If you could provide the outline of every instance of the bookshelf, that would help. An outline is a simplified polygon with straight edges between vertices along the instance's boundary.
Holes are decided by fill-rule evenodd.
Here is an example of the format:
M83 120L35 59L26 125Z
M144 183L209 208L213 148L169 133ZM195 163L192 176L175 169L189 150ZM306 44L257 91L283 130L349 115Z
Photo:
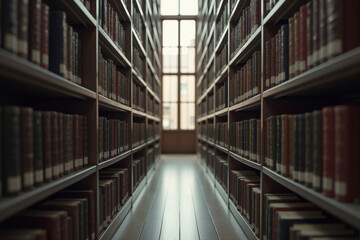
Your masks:
M62 1L34 0L49 6L50 11L63 11L66 15L66 22L78 32L81 43L81 62L77 63L82 80L81 85L70 81L67 76L63 77L7 50L1 44L0 53L0 96L2 105L13 105L32 108L39 111L55 111L67 114L79 114L87 117L87 146L88 164L57 179L9 196L0 191L0 225L6 224L7 221L21 212L53 198L65 190L92 190L94 194L94 203L93 207L95 227L94 234L88 239L110 239L117 230L146 184L151 181L159 161L161 88L160 73L161 26L160 19L160 1L131 0L107 1L111 8L112 19L105 20L102 8L103 0L80 0ZM119 168L127 169L128 175L123 179L128 185L123 185L127 195L121 200L121 204L110 217L105 225L101 223L102 192L101 180L107 173ZM102 131L100 127L105 117L118 133L118 140L112 145L107 157L104 157ZM134 125L142 124L140 141L133 142ZM133 84L141 87L141 94L135 99ZM141 61L135 59L134 48L140 53ZM137 168L141 170L141 176L133 177ZM49 26L50 36L53 30ZM102 56L102 65L100 65L100 56ZM110 185L104 185L107 190ZM0 159L1 164L6 160Z
M283 81L281 75L274 75L274 85L267 87L267 79L271 79L267 73L280 74L281 69L270 73L266 65L284 67L281 62L283 55L270 59L266 52L266 43L286 29L282 28L306 4L314 1L306 0L289 1L249 0L199 0L199 18L197 27L197 67L196 98L197 110L198 154L202 168L207 173L209 181L214 184L248 239L262 239L265 235L265 198L268 193L280 194L293 193L305 201L315 204L316 208L346 224L356 231L360 230L360 206L356 203L338 201L333 197L328 197L310 187L282 174L282 170L273 169L268 166L268 140L267 118L291 113L299 115L329 106L346 105L355 105L359 103L359 84L357 79L360 73L358 69L360 44L356 36L351 46L346 45L341 53L327 58L312 66L306 66L301 72L299 64L299 71ZM260 197L257 224L250 221L248 217L241 213L241 208L231 195L235 185L231 180L232 170L251 171L253 175L252 191L259 191ZM243 143L240 141L250 141L246 137L239 140L243 146L257 147L258 161L252 149L234 149L232 143L232 124L237 124L241 128L250 120L257 121L257 126L250 129L257 134L257 138L248 137L261 141ZM248 29L242 29L238 23L247 17L251 17ZM218 157L224 160L221 166L213 163ZM223 45L227 47L227 53L220 59ZM233 77L247 83L233 83ZM223 83L227 84L225 92L219 90ZM254 58L250 69L246 69L246 65ZM297 51L297 46L287 49ZM357 31L351 33L351 38L356 35ZM295 61L302 58L301 53ZM227 15L222 15L225 8ZM281 154L281 162L285 159ZM360 238L357 231L356 239ZM218 103L219 97L223 100ZM221 178L218 171L222 172ZM225 18L225 22L220 21Z

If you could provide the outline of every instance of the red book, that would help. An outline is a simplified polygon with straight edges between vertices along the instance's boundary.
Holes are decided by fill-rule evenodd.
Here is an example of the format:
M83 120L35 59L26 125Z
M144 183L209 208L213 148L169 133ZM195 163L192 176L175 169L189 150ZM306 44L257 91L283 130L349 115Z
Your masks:
M28 56L28 29L29 21L28 23L29 17L29 7L28 0L18 0L18 9L17 7L18 13L18 55L23 58L27 58Z
M52 177L54 180L59 178L59 130L58 115L60 115L56 112L51 112L51 139L52 137L51 146L51 151L52 173Z
M30 0L29 17L29 46L28 59L33 62L39 65L40 65L40 61L41 59L40 55L41 47L41 0Z
M34 185L34 163L33 140L33 108L26 108L24 107L20 109L21 119L20 123L21 129L21 161L22 183L22 190L31 190Z
M58 135L59 139L58 143L59 159L58 157L59 163L59 177L62 177L64 174L64 138L63 125L63 121L64 115L61 113L59 113L58 116Z
M300 63L299 68L300 73L306 72L307 68L307 23L307 7L306 5L302 5L300 9L300 49L301 47L300 54Z
M301 52L301 48L300 41L301 38L300 33L300 25L301 27L300 18L300 14L298 11L294 16L294 40L295 46L293 46L294 48L294 58L295 66L294 70L295 72L295 76L299 75L300 73Z
M323 193L325 196L332 197L334 196L334 176L335 154L335 126L334 107L327 107L322 110L323 114L323 188Z
M346 51L348 51L360 45L360 13L359 15L360 9L360 1L356 0L348 0L342 3L346 5L346 22L345 26L346 32Z
M275 73L275 85L278 85L280 82L281 64L281 57L282 57L280 53L281 40L280 35L281 35L280 30L281 32L280 28L275 37L275 62L274 62L276 70Z
M289 25L289 77L290 79L294 77L295 75L295 53L294 28L294 17L290 17L288 21Z
M360 182L360 175L358 171L360 168L359 155L359 151L358 147L360 142L359 139L359 119L360 112L358 106L353 106L341 105L334 108L335 114L335 191L335 198L340 201L347 202L359 202Z
M288 122L289 116L287 115L282 115L281 118L281 128L282 126L281 133L281 158L282 162L281 163L281 173L282 175L287 177L289 174L289 128L289 120Z
M49 67L49 6L44 3L42 3L41 8L41 61L40 66L46 69L50 68Z
M52 179L52 158L51 147L52 143L51 126L51 112L49 112L45 111L44 113L43 111L43 145L44 153L43 151L44 163L44 181L49 183Z

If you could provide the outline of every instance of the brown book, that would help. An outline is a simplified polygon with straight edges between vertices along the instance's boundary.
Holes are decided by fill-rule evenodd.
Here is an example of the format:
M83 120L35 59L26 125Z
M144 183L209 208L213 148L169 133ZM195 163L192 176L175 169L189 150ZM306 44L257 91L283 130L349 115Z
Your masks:
M301 48L300 41L301 37L300 32L301 25L300 18L300 14L298 11L294 16L294 45L295 43L294 50L294 61L295 65L294 69L295 73L295 76L299 75L301 72L301 66L300 68L301 60Z
M294 23L295 17L290 17L288 21L289 25L289 77L290 79L294 77L295 75L295 35L294 37L295 31L295 21Z
M274 87L276 84L276 80L275 76L276 72L276 64L274 64L276 60L276 44L275 46L276 39L274 36L271 40L271 63L273 64L270 64L271 68L270 73L270 87Z
M3 240L46 240L47 233L46 230L38 228L39 229L16 228L12 228L14 229L7 228L9 229L0 229L0 238Z
M47 239L52 240L59 240L66 239L66 235L63 235L63 230L66 230L66 223L67 213L64 211L57 211L53 210L49 211L41 210L27 210L20 213L7 221L10 226L18 227L22 227L41 228L46 230L47 234ZM65 223L64 225L63 219L65 219Z
M20 127L21 139L21 161L22 183L22 190L29 190L33 188L34 184L34 155L33 148L34 144L33 137L33 108L22 107L20 110L20 123L21 129Z
M305 182L306 186L311 188L312 187L313 179L313 130L313 117L311 112L307 112L309 113L305 113Z
M78 164L79 169L83 168L84 164L84 150L83 152L84 146L84 133L83 135L84 130L84 126L83 124L84 118L83 116L79 116L79 130L78 134L79 134L78 138L79 142L78 141L79 149L79 166Z
M345 224L328 223L324 224L313 224L301 223L297 223L290 227L289 232L290 232L289 236L289 240L296 240L297 235L299 231L307 230L320 229L331 229L342 230L346 228Z
M360 2L357 0L347 0L345 6L346 4L346 17L345 22L346 20L345 26L346 30L346 41L345 43L346 51L348 51L360 45L360 14L359 16Z
M62 177L64 174L64 143L63 126L63 122L64 114L60 113L58 113L58 131L59 129L58 135L59 139L58 144L59 158L59 177Z
M29 44L28 59L33 62L39 65L41 60L40 54L41 48L41 0L30 0L29 5L29 17L30 15L29 22Z
M288 130L289 134L288 139L289 139L288 146L289 150L288 151L289 158L288 163L288 177L293 178L294 170L294 146L295 148L294 141L294 134L295 122L294 115L289 115L288 118Z
M359 202L360 184L360 175L357 170L360 169L360 162L356 160L360 158L358 148L360 141L359 136L360 124L359 126L360 116L359 106L340 105L342 106L336 106L334 110L335 112L335 198L340 201L349 202Z
M81 160L80 157L80 144L79 146L80 140L80 120L80 116L78 115L73 115L73 153L74 165L74 169L75 171L79 169Z
M289 174L289 124L288 120L289 116L287 115L282 115L281 118L281 125L282 129L281 134L282 132L281 141L282 141L281 146L281 156L282 162L280 166L281 172L282 175L287 177Z
M302 5L300 9L300 61L299 68L300 73L306 72L307 68L307 22L307 5L305 4L306 5Z
M51 124L51 112L47 111L43 112L43 145L44 153L43 151L44 165L44 182L50 182L52 179L53 174L52 173L52 145Z
M40 64L43 68L48 69L49 67L49 6L44 3L42 3L41 6L41 60L41 64Z
M29 13L29 5L28 0L18 0L17 2L18 6L17 10L18 12L17 17L18 15L18 42L17 40L18 48L17 46L19 56L26 59L28 56L28 39Z
M344 14L344 2L341 0L332 0L327 2L327 13L326 11L327 16L332 16L327 18L327 24L326 22L327 29L328 57L329 59L334 57L340 54L344 51Z
M319 47L319 63L322 63L326 61L327 59L328 50L327 49L328 45L327 47L327 14L326 16L327 8L327 0L319 0Z
M323 173L322 192L325 196L332 197L334 196L334 177L335 155L335 124L334 107L326 107L322 109L323 121Z
M307 69L309 69L313 67L313 43L312 38L313 24L312 17L313 19L312 8L312 1L308 1L306 5L307 6L306 11L307 9L306 26L307 44L306 46L307 50Z
M320 40L319 34L320 36L320 31L319 26L320 28L319 20L320 16L319 5L320 0L313 0L312 3L312 8L313 6L312 13L313 14L312 21L313 25L312 29L313 41L313 49L312 47L313 53L313 59L312 63L314 67L315 66L319 65L320 61L320 45L319 38Z
M51 139L52 137L51 144L51 156L52 172L52 176L53 180L58 179L59 177L59 144L59 125L58 121L59 117L59 113L55 112L51 112Z

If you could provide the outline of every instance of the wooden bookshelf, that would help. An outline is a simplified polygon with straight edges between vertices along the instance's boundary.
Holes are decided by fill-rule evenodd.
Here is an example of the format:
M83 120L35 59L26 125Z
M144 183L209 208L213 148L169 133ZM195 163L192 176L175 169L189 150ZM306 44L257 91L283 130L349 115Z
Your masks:
M96 234L95 239L110 239L123 221L130 210L134 202L155 173L159 155L152 155L143 177L133 190L132 175L132 164L135 159L140 157L146 166L146 152L150 149L158 149L160 140L160 131L155 133L155 126L152 139L147 137L147 129L145 128L145 141L135 147L132 143L133 122L151 122L155 125L160 125L160 112L153 111L148 113L147 96L151 96L151 104L157 103L160 111L161 101L161 89L160 32L156 29L159 25L160 1L130 0L108 1L121 20L123 25L125 42L122 48L100 24L99 14L100 0L90 0L91 6L90 12L81 0L64 1L60 0L51 1L43 0L50 6L50 10L60 10L65 12L67 16L67 23L80 29L80 38L82 42L82 66L80 70L82 74L82 86L73 82L14 54L0 48L0 93L1 105L14 105L31 107L37 110L56 111L87 116L88 124L88 150L89 164L83 168L27 191L21 191L17 196L0 196L0 222L4 222L18 213L52 197L63 190L77 188L93 190L95 195L95 212ZM129 177L128 198L112 219L110 224L101 232L98 225L100 204L99 177L99 172L112 167L128 168ZM129 148L118 155L100 162L98 145L100 116L128 122ZM128 82L128 106L100 93L99 61L100 47L103 58L110 59L118 67ZM152 75L151 81L156 82L157 89L147 84L146 73L142 77L134 68L133 48L135 45L144 57L144 68L148 65ZM142 85L145 91L144 111L136 110L133 101L132 82ZM144 25L144 34L140 37L134 27L132 14L134 7L138 9ZM146 54L150 48L154 56L150 59Z
M286 23L289 18L299 11L300 7L310 1L302 0L291 1L285 0L276 1L270 12L266 14L266 0L261 0L261 22L241 43L240 47L231 46L231 37L233 30L244 10L250 5L251 0L216 0L204 1L200 0L199 9L200 16L197 31L197 78L196 87L198 155L202 167L209 180L217 189L247 237L251 239L259 239L263 238L264 212L264 193L293 193L314 204L326 213L349 225L355 230L360 231L360 205L355 203L344 203L328 197L308 187L267 168L265 164L265 155L266 119L271 116L285 114L298 114L316 110L320 110L324 107L345 104L358 104L360 95L358 90L360 86L358 79L360 75L360 46L356 47L337 56L326 60L302 73L268 89L265 89L265 43L271 39L280 30L280 25ZM260 234L256 235L253 227L246 218L237 208L229 195L231 185L229 177L227 186L220 182L210 168L211 152L215 152L215 156L223 157L228 163L228 177L231 170L251 170L259 176L261 197L260 206ZM260 163L240 155L226 147L220 146L216 138L217 130L217 123L228 123L228 135L231 123L252 119L260 120L261 138ZM234 104L230 102L231 77L250 60L256 51L261 51L260 82L260 88L258 93L249 94ZM216 108L217 87L226 80L228 89L225 95L226 107L211 113L207 102L211 100ZM222 46L227 43L228 48L227 53L226 66L216 73L217 56ZM222 11L226 4L228 20L224 28L218 29L217 24L221 17ZM208 124L213 126L215 143L210 140ZM214 6L215 16L209 17ZM209 75L211 71L215 73L210 79ZM210 41L213 36L215 41ZM214 49L213 53L208 51Z

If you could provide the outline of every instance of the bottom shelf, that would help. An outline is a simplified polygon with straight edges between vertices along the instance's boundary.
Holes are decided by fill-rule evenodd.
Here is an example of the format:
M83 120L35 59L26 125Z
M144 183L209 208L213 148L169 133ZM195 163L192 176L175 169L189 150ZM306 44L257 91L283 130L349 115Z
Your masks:
M110 239L116 232L123 221L127 215L131 208L132 199L130 196L122 208L120 210L115 216L112 221L108 226L100 235L99 239L101 240Z
M228 206L228 196L222 185L219 181L216 180L215 182L215 186L223 199Z
M144 177L139 184L137 186L135 190L132 195L132 202L134 203L142 191L146 183L146 181Z
M245 234L249 240L258 240L258 239L252 229L248 222L241 214L237 209L233 202L230 199L229 203L229 207L231 212Z

